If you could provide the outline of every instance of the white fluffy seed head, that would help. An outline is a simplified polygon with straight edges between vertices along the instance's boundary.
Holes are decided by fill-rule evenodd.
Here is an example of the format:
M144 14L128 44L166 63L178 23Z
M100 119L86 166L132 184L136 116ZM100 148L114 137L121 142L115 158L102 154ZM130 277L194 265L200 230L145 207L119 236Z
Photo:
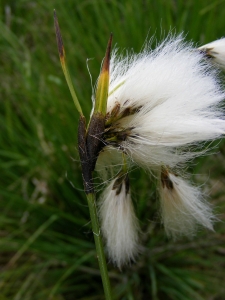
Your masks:
M187 182L183 179L179 177L165 171L166 172L162 172L161 179L160 191L161 213L162 221L167 235L175 239L182 235L189 236L189 237L195 235L195 234L199 224L213 231L213 223L216 219L213 214L211 208L208 203L204 200L203 196L199 188L192 186Z
M119 269L124 265L134 261L139 252L139 231L140 231L137 218L136 217L129 190L128 184L125 179L119 183L120 179L118 178L112 181L108 186L103 193L99 206L99 215L101 223L101 231L105 240L106 244L106 248L108 253L109 258Z
M224 70L225 70L225 38L220 38L222 39L217 40L202 46L198 48L199 50L204 51L207 56L212 59L212 61L218 65L218 66Z
M138 164L149 168L153 168L162 165L166 165L172 168L202 154L199 150L199 143L204 141L217 139L225 133L225 120L220 106L225 95L220 86L216 70L211 67L204 59L204 54L198 51L190 44L185 43L180 35L176 38L170 36L154 50L151 50L149 45L141 54L131 54L124 58L118 57L116 51L112 55L110 85L107 111L108 123L109 123L105 137L106 141L111 145L123 150ZM113 135L115 139L111 143Z

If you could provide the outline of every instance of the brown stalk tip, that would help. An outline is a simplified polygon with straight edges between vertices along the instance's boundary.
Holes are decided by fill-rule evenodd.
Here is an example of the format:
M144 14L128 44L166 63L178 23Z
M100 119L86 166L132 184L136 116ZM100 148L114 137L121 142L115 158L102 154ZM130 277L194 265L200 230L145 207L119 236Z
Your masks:
M59 53L60 59L64 58L64 47L62 37L59 26L57 17L55 9L54 10L54 22L56 35L56 39L58 47L58 51Z
M162 169L161 174L161 180L163 188L166 186L168 190L173 190L173 183L170 179L169 177L169 173L166 169Z
M112 44L113 35L111 32L107 47L105 56L102 68L102 72L106 72L104 71L108 72L109 70L110 56Z

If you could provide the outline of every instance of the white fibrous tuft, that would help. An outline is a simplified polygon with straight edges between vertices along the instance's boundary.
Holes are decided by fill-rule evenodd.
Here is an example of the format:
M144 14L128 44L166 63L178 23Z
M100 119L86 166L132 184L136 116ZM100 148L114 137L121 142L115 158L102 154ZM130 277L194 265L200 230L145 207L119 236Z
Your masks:
M117 56L116 50L112 55L111 63L109 96L108 100L106 128L104 137L106 144L121 150L129 156L136 163L150 169L163 165L173 168L188 161L193 158L202 154L201 148L204 141L210 141L221 137L225 132L225 122L221 107L221 103L225 96L219 83L217 73L204 58L204 54L197 50L190 44L184 43L182 36L175 38L169 37L153 51L147 46L141 54L132 54L124 58Z
M217 41L212 45L206 45L204 49L196 49L192 44L184 42L183 36L174 37L171 35L153 50L147 45L141 54L128 53L126 57L119 56L116 49L112 54L110 65L110 81L104 131L101 137L103 146L99 154L96 168L102 179L112 181L103 193L99 210L102 232L105 239L108 253L111 261L119 267L134 260L139 251L138 240L139 228L124 173L121 177L112 180L120 171L126 172L131 167L136 164L150 171L154 175L161 172L160 195L162 220L167 235L176 238L183 235L188 236L193 236L200 225L212 230L215 219L210 206L205 200L199 188L193 186L187 181L173 174L171 170L179 171L185 164L194 158L209 152L210 148L210 143L205 147L205 143L223 137L225 130L225 119L223 109L223 102L225 94L219 79L219 69L214 67L210 59L205 58L210 55L219 65L224 63L224 39Z
M161 179L160 191L161 213L162 221L167 235L175 239L182 235L187 236L194 236L199 224L213 231L213 223L216 219L213 214L211 208L208 203L204 200L203 196L199 188L192 186L187 182L183 179L173 174L165 172L162 172Z
M208 57L221 68L224 70L225 70L225 38L221 38L221 39L214 41L198 48L199 50L204 52L206 55Z
M124 265L134 261L139 251L138 237L139 229L138 221L135 214L130 194L128 179L118 178L113 180L103 193L99 206L99 213L101 224L101 231L106 242L106 248L110 259L116 266L120 268Z

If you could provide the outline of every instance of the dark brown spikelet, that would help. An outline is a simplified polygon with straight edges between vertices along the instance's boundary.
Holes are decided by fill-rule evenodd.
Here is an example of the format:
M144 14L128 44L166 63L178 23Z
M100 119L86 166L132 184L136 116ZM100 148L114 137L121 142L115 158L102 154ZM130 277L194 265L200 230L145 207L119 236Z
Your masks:
M105 126L105 118L102 114L98 113L97 113L92 116L90 123L87 135L87 149L89 158L89 162L91 170L92 171L94 171L98 155L104 145L102 141L102 137L104 132Z
M166 189L172 190L173 188L173 182L170 180L168 171L166 169L162 169L161 174L161 180L163 188L166 187L168 188Z
M60 30L56 13L55 9L54 11L54 22L56 35L56 39L58 47L58 49L60 60L64 58L65 55L63 41L62 36Z
M116 179L112 189L115 190L116 190L116 195L119 195L122 189L122 185L125 184L125 191L127 195L129 192L130 185L129 182L129 178L127 174L121 173L123 174L119 174L117 179Z
M91 163L88 154L86 142L86 121L84 116L80 116L78 128L78 140L79 154L81 163L83 180L84 184L84 187L86 194L91 193L95 192L94 191L92 176Z

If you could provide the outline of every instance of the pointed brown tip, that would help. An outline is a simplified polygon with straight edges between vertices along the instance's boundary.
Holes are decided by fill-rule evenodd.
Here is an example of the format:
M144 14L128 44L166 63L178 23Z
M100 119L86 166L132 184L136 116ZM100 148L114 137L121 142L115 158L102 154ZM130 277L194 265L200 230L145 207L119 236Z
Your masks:
M113 35L111 32L107 47L106 52L105 59L104 57L104 62L102 68L102 72L107 71L109 71L110 58L112 43Z
M168 170L167 170L163 168L161 172L161 180L163 188L166 187L167 187L168 190L173 190L173 183L170 179L169 177L169 173Z
M58 47L58 51L59 53L60 59L64 57L64 47L62 37L59 26L57 17L55 9L54 10L54 23L55 27L56 39Z

